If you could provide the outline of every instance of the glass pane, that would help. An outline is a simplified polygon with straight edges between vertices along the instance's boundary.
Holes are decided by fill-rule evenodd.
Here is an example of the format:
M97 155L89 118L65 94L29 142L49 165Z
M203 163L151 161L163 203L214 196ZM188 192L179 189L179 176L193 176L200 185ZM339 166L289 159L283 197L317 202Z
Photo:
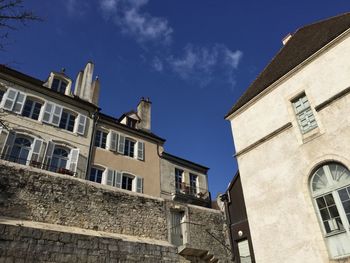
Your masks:
M335 206L330 206L329 209L330 214L332 218L340 216L339 215L339 214L336 206L334 205Z
M321 198L317 198L316 201L319 208L320 209L326 207L326 205L325 201L323 197L319 197Z
M349 199L349 196L347 191L346 188L344 189L342 189L338 191L339 195L341 200L344 201Z
M342 165L335 163L329 165L329 168L331 172L331 174L334 180L338 182L349 182L350 184L350 173L348 169Z
M327 194L329 195L325 195L324 197L326 201L326 204L329 206L334 204L334 200L332 194Z
M342 202L343 204L344 209L346 213L350 213L350 200Z
M328 185L328 181L324 172L323 166L315 172L312 182L312 190L315 191L326 188Z
M339 217L335 219L339 230L344 230L344 227L340 218L341 217Z
M321 216L323 221L330 219L330 216L328 211L325 207L325 209L321 209L320 212Z
M329 226L328 221L325 221L324 224L324 228L325 226L326 233L330 233L331 231L330 227Z

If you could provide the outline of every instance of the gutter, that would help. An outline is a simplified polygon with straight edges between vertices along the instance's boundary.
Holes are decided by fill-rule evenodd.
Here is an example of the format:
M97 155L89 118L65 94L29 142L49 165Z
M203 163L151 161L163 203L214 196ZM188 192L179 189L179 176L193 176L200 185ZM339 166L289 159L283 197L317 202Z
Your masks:
M97 125L99 118L99 109L97 109L92 115L93 122L92 133L90 141L88 156L87 162L86 169L85 179L88 180L88 175L91 168L92 152L94 145L95 133L97 126Z

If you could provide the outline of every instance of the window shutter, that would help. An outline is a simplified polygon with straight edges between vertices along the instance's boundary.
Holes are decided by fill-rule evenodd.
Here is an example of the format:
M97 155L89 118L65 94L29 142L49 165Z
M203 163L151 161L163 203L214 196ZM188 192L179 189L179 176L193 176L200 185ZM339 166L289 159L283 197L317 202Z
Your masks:
M9 132L7 137L3 152L3 154L5 157L5 159L9 159L10 157L10 155L12 148L13 145L16 137L16 133L12 132Z
M31 162L38 162L39 160L40 155L43 143L43 140L42 139L38 139L36 138L33 143L33 147L32 151Z
M1 128L0 129L0 154L2 153L7 139L8 133L6 132Z
M13 111L16 113L21 114L23 109L26 97L27 96L23 93L21 93L19 92L17 96L17 99L16 99Z
M54 104L47 102L45 104L44 113L42 119L42 121L46 123L50 123L51 121L54 108Z
M114 186L113 181L114 183L114 171L109 169L107 169L107 177L106 184L112 186Z
M11 88L9 88L5 94L4 98L3 102L4 100L3 108L7 110L12 111L13 108L15 103L18 92L18 91Z
M119 136L118 149L118 153L123 154L124 154L125 142L125 136L124 136L120 134Z
M51 163L51 161L53 153L55 146L55 142L54 144L51 140L50 142L49 140L46 152L45 161L45 166L47 166L42 168L47 169L48 169Z
M138 152L137 157L139 160L144 160L144 142L138 142L137 151Z
M79 149L77 148L73 149L71 149L70 155L70 159L68 163L69 163L68 169L73 172L75 173L77 170L77 165L79 158Z
M118 171L115 171L115 187L120 188L122 188L122 173Z
M87 117L84 115L79 114L78 118L77 119L78 123L76 133L81 134L79 135L84 135L85 133L85 129L86 125Z
M118 140L118 134L116 132L112 131L110 131L107 137L107 143L108 149L112 151L116 151L117 150Z
M141 193L143 193L143 178L139 177L136 177L136 192Z
M56 126L58 126L60 122L61 116L63 109L61 106L55 105L54 109L51 123Z

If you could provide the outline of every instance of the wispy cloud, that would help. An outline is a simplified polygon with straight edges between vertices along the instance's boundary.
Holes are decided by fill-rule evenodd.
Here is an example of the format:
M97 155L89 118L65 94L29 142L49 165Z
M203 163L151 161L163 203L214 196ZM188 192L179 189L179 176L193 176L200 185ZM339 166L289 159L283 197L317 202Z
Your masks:
M163 62L157 57L155 57L152 62L152 65L153 69L159 72L162 72L164 68Z
M175 56L170 56L164 59L161 63L166 63L168 68L184 80L197 82L201 87L208 85L216 77L225 78L232 88L235 84L235 71L238 67L243 55L243 52L239 50L233 51L229 49L224 45L220 44L216 44L208 47L202 47L189 44L183 49L182 54ZM154 62L153 67L155 68Z
M139 42L147 42L151 41L164 44L168 44L171 42L173 30L169 25L166 18L152 16L152 15L142 10L150 0L100 0L100 7L105 17L112 18L115 23L123 33L132 36Z
M78 0L67 0L65 1L64 2L65 6L69 15L72 16L76 17L80 16L80 17L87 13L86 12L89 6L87 2Z

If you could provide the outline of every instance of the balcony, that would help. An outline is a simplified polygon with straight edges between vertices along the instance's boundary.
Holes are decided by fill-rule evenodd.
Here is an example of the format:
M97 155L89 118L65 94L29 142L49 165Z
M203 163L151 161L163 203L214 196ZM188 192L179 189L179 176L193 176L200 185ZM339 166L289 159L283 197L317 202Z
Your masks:
M176 183L171 185L173 186L175 191L172 195L172 199L175 201L183 202L202 206L209 207L210 207L211 203L211 199L210 192L206 189L198 187L199 186L195 187L189 184L185 183Z

